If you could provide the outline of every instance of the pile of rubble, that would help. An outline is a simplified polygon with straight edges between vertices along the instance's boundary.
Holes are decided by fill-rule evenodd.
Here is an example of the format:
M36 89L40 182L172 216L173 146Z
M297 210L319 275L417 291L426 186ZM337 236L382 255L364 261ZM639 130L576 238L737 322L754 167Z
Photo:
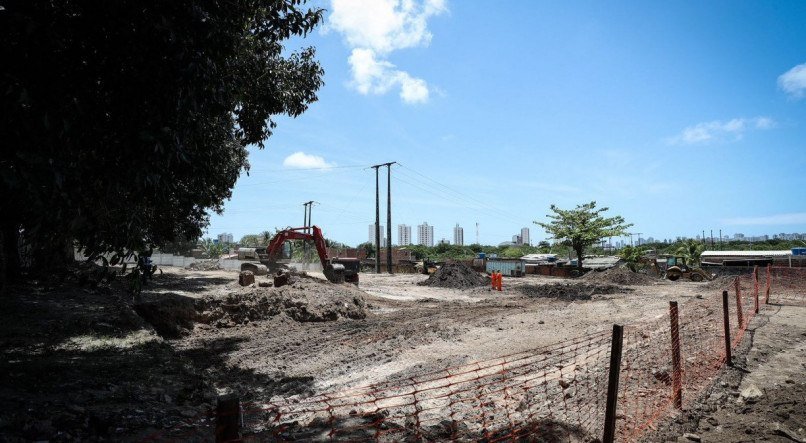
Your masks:
M187 266L186 265L186 269L191 270L203 271L218 270L222 269L217 259L201 259L195 261Z
M621 287L611 284L603 284L574 282L572 283L556 283L541 285L525 285L518 288L523 294L529 297L539 297L554 298L566 300L591 300L594 295L604 295L631 291L631 289Z
M489 285L490 279L481 275L470 267L460 262L448 262L440 268L426 280L418 283L419 285L435 287L440 287L458 289L463 289Z
M198 314L197 321L220 327L227 327L266 319L283 314L298 322L311 322L334 321L340 318L363 319L367 316L365 293L350 285L336 285L309 277L297 276L288 284L281 287L271 287L243 288L239 291L229 293L224 298L211 296L206 297L195 303Z
M204 323L219 328L231 327L257 321L266 320L282 314L298 322L313 322L334 321L340 318L363 319L367 314L365 293L350 285L335 285L302 275L295 275L286 286L278 287L253 286L239 288L224 295L208 295L202 298L195 298L177 294L165 294L134 304L134 310L144 319L151 324L159 335L165 338L179 338L188 335L193 329L195 323Z

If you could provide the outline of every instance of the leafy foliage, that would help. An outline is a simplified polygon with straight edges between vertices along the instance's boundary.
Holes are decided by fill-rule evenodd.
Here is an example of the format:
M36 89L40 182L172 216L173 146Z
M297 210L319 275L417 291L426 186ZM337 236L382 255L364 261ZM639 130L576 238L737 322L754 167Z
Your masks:
M699 265L702 252L705 250L705 244L700 241L692 239L689 239L682 242L675 250L675 254L684 258L689 265L695 266Z
M641 247L635 247L630 245L626 245L620 250L618 255L625 261L628 268L634 272L637 272L639 263L641 262L643 257L645 253L645 249Z
M218 259L222 254L227 253L229 249L227 245L215 241L209 238L202 240L201 246L208 258L214 259Z
M254 143L261 148L275 126L274 115L300 116L314 100L324 74L312 47L288 53L281 42L311 32L322 19L322 10L305 8L300 0L248 0L233 2L182 0L144 3L138 0L108 2L24 0L7 0L0 15L0 58L7 61L0 69L3 120L1 136L7 148L0 153L0 204L6 211L2 219L3 244L12 245L21 233L34 251L53 251L54 245L78 245L90 258L110 252L114 259L160 245L199 238L208 222L208 210L220 213L242 169L248 171L247 146Z
M161 252L179 255L185 255L190 254L193 249L197 247L199 241L193 240L188 240L186 241L168 242L159 248Z
M244 235L239 241L238 244L243 247L257 247L268 243L263 243L261 236L253 234Z
M365 242L360 244L356 247L359 249L363 249L365 252L367 257L374 257L375 253L375 248L374 243L370 242Z
M626 229L633 225L627 224L621 216L605 217L601 214L610 209L605 207L597 209L595 200L589 203L578 205L575 209L563 210L552 204L550 208L553 213L546 216L552 220L548 223L535 222L561 244L572 247L578 256L577 267L582 268L583 257L585 248L597 244L602 238L620 236L626 234Z

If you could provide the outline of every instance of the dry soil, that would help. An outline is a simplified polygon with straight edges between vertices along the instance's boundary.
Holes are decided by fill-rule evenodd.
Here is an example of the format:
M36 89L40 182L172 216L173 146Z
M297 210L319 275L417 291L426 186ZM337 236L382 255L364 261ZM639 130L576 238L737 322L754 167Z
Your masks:
M704 283L659 281L597 281L593 276L577 282L542 276L505 277L501 293L485 286L462 289L417 285L428 278L417 274L387 275L361 274L360 286L333 285L314 273L284 288L239 287L235 271L170 269L150 282L140 298L130 296L123 281L81 287L76 280L15 286L0 303L0 376L5 381L0 389L0 440L134 440L174 436L214 407L216 396L236 392L245 402L297 397L395 379L555 343L569 338L611 329L611 324L650 319L666 314L669 300L685 301L716 291ZM769 395L803 386L804 337L787 326L776 332L779 351L754 354L759 367L748 369L762 375L754 382ZM803 409L799 399L780 422L796 433ZM779 372L781 364L787 368L787 375L764 381L764 372ZM724 433L730 418L714 416ZM779 414L779 406L770 406L759 414ZM784 319L771 314L766 328ZM683 428L672 428L664 438L675 437Z

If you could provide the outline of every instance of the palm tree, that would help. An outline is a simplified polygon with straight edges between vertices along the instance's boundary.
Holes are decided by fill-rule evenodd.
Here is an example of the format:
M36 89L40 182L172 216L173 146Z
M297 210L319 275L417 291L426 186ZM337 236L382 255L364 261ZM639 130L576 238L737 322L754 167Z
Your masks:
M686 239L679 245L675 251L675 254L684 258L689 265L694 266L698 266L700 263L701 254L705 249L705 244L699 241L692 239Z
M269 231L263 231L261 234L262 245L268 246L270 241L273 237L273 234Z

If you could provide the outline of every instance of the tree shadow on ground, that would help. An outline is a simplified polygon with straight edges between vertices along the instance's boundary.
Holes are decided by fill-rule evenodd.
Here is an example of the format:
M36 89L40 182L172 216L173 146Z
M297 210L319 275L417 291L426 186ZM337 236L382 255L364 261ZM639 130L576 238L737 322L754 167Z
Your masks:
M147 281L144 291L146 293L157 290L181 290L189 292L201 292L211 287L225 285L229 283L237 283L237 274L234 274L233 278L206 276L201 276L185 277L167 274L158 275L154 276L151 280Z
M177 351L171 342L160 338L135 311L130 295L122 290L97 291L68 284L49 290L33 285L22 285L11 288L7 297L0 299L0 378L4 381L0 386L0 440L129 440L183 426L208 416L215 405L217 387L226 387L249 400L261 392L261 398L283 392L310 393L312 380L279 377L227 366L227 355L239 348L239 339L227 339L205 342L198 348ZM182 300L190 297L170 293L169 299Z

